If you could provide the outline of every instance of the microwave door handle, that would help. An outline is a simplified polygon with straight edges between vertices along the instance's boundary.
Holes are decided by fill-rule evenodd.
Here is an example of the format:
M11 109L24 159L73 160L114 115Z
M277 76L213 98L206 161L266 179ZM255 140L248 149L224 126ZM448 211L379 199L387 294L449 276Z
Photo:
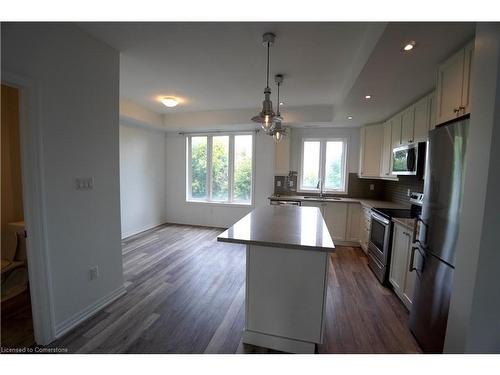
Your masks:
M415 148L409 148L407 152L407 169L410 173L411 172L415 170L416 152Z

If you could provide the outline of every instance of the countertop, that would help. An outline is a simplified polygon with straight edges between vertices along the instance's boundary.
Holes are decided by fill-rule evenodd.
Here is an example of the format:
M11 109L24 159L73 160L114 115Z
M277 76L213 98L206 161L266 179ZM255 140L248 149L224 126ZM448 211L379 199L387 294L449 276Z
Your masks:
M296 201L327 202L359 203L366 207L371 208L375 207L380 208L394 208L398 209L407 208L409 207L398 203L387 201L378 200L374 200L359 198L351 198L335 197L335 199L329 198L323 199L315 197L311 198L306 198L300 195L286 195L277 197L273 195L267 198L271 200Z
M392 220L394 222L404 226L405 227L410 230L413 231L416 219L410 218L401 218L393 217Z
M266 206L255 209L217 237L217 241L275 247L304 250L333 252L335 247L320 210L316 207L286 206Z

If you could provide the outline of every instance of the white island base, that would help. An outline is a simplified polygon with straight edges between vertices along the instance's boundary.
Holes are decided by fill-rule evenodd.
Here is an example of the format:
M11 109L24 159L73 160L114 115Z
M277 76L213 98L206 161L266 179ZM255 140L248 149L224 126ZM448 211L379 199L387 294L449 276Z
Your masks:
M247 245L246 264L246 310L245 329L242 342L254 345L291 353L315 353L316 345L322 343L326 299L329 252L325 251L315 250L252 245Z

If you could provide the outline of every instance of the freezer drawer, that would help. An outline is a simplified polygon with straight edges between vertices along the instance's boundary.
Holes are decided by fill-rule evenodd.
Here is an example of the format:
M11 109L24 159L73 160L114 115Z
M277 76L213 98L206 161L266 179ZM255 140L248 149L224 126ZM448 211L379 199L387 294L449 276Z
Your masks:
M442 353L443 349L446 331L453 276L453 267L421 249L416 249L414 263L419 272L417 274L413 304L410 314L410 329L419 343L424 352L429 353Z

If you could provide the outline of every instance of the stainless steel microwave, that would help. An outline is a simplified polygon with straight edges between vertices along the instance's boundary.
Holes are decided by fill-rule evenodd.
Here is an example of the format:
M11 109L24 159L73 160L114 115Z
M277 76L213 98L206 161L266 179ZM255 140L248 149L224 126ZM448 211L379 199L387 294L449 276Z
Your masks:
M424 178L426 151L426 142L418 142L397 147L393 149L392 174L395 175L415 175L421 178Z

